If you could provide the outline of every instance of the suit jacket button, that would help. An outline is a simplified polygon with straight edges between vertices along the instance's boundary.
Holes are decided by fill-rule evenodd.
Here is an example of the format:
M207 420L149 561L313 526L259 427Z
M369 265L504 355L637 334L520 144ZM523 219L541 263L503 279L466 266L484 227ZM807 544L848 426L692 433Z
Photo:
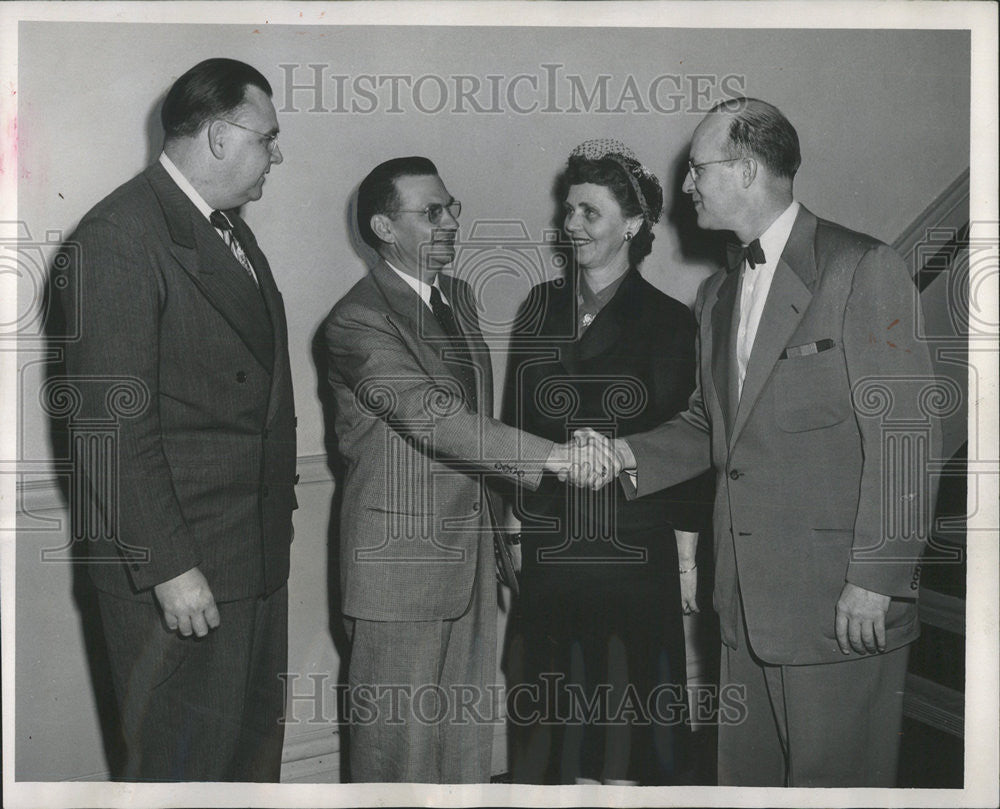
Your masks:
M732 469L729 474L730 479L736 480L741 476L742 472L741 474L738 470Z
M298 474L297 473L294 477L294 483L297 484L298 484L300 479L300 475Z
M236 381L240 384L244 384L247 380L247 375L245 371L238 371L236 374Z

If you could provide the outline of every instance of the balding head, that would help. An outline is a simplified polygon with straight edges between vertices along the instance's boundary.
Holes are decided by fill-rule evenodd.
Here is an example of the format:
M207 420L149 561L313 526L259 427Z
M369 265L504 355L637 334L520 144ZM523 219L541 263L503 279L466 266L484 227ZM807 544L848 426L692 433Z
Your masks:
M801 154L796 130L778 108L767 102L753 98L737 98L721 102L713 107L709 113L724 115L729 118L728 140L731 156L753 156L775 177L792 180L801 163Z
M794 128L776 107L760 100L741 98L723 102L715 106L695 129L689 153L689 170L682 189L692 196L700 227L712 230L732 230L746 243L759 236L792 201L793 178L800 163L798 138Z

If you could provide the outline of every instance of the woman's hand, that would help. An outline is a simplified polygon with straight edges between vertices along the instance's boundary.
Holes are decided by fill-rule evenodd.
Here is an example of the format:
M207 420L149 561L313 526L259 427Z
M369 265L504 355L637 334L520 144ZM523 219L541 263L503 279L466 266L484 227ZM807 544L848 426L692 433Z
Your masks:
M699 612L697 601L697 567L695 559L699 533L676 530L674 532L677 545L682 613L686 615L694 614Z
M697 601L697 566L692 566L684 572L679 572L682 613L686 615L694 614L699 612Z

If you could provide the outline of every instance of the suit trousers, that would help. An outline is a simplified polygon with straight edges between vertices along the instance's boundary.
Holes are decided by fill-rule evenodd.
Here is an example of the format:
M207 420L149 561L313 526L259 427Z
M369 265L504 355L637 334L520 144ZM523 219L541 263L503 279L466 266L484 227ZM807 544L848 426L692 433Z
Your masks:
M220 625L203 638L184 638L166 629L159 608L152 603L130 601L100 591L99 602L126 747L124 781L241 781L278 782L284 733L284 684L279 675L287 668L287 585L267 596L219 603Z
M880 654L830 663L806 665L771 665L763 662L752 652L740 603L738 649L722 645L720 680L721 693L739 693L744 709L738 716L732 706L736 698L728 697L730 716L720 716L718 740L718 784L722 786L859 787L896 787L904 685L909 651L908 645Z
M498 719L496 679L497 589L492 545L480 543L476 572L469 608L457 619L422 621L353 621L349 681L351 697L350 768L352 782L489 783L494 729Z

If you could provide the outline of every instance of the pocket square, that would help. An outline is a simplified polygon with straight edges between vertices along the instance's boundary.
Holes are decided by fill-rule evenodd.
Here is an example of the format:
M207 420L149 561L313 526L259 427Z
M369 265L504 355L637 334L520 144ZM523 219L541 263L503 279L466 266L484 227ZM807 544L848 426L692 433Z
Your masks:
M833 339L826 338L815 342L785 348L779 359L784 359L807 356L825 351L833 348L836 345Z

